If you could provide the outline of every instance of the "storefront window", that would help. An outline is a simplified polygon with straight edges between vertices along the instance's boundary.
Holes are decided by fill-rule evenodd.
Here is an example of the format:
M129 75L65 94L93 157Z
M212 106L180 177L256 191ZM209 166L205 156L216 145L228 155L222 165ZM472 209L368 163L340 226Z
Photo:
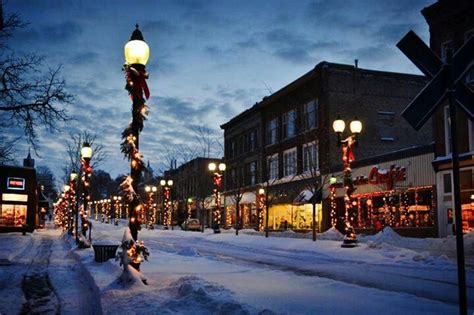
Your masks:
M24 205L2 204L0 211L0 226L20 227L24 224L26 224L27 207L28 206Z
M463 229L463 233L468 233L474 230L474 184L474 173L472 169L462 170L460 173L461 202L462 211Z
M297 230L308 230L312 229L312 205L310 204L296 205L288 204L272 205L269 211L269 225L271 229L276 230L284 230L288 229ZM320 218L321 216L321 205L317 203L316 208L316 226L319 227Z
M368 194L355 194L351 196L353 206L351 215L354 220L355 227L362 228L370 228L379 223L383 226L388 226L396 228L411 227L430 227L434 225L434 221L433 216L434 212L433 205L433 191L431 187L427 188L422 188L410 189L402 192L392 191L370 193Z

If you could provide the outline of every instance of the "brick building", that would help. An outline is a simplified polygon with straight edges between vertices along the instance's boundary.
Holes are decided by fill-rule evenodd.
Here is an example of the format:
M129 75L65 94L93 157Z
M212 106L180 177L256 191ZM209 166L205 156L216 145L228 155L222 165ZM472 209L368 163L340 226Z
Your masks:
M430 30L430 47L441 59L445 61L447 49L457 50L467 38L474 35L474 2L470 0L441 0L425 8L421 12L425 18ZM433 122L435 142L435 159L432 163L436 173L437 190L439 214L438 218L439 232L440 236L452 234L453 214L454 209L452 192L451 149L449 142L451 135L449 128L450 124L448 105L444 104L439 107L433 117ZM465 231L474 230L474 210L471 205L471 197L474 193L474 162L473 158L474 146L474 124L460 108L457 112L457 128L458 150L460 157L461 200L463 212L463 222ZM465 78L467 85L474 91L474 69L472 68Z
M235 197L239 196L239 205L243 225L252 227L257 225L256 190L264 186L273 195L269 209L270 225L277 230L283 221L294 221L294 229L310 229L309 211L305 204L312 195L303 193L307 184L316 181L323 182L329 174L342 169L342 163L336 137L332 129L332 122L339 116L347 122L357 117L363 125L356 152L357 159L364 159L413 146L422 146L432 142L432 127L429 123L416 133L400 116L401 111L425 84L425 79L421 76L363 69L348 65L321 62L313 69L288 85L257 103L221 126L224 130L226 173L226 206L228 222L235 224ZM319 206L318 227L322 230L328 229L328 212Z
M189 216L193 218L197 218L209 225L210 225L210 211L213 206L212 192L214 187L211 174L207 168L210 162L219 163L223 161L216 158L210 158L198 157L172 170L165 171L164 178L173 180L172 195L172 199L174 202L175 217L178 225L180 224Z

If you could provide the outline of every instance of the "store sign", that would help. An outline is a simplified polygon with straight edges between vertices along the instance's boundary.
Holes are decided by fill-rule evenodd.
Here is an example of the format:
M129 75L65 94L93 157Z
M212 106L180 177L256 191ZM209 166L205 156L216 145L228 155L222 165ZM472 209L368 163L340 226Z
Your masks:
M403 167L396 165L391 165L389 169L377 168L379 167L375 166L370 171L368 180L369 184L378 185L386 185L387 190L392 190L396 181L402 181L406 180L406 171L405 167Z
M8 177L7 180L7 189L14 190L24 190L25 188L25 180L24 178Z
M27 202L28 200L28 195L24 194L2 193L2 201L10 201Z

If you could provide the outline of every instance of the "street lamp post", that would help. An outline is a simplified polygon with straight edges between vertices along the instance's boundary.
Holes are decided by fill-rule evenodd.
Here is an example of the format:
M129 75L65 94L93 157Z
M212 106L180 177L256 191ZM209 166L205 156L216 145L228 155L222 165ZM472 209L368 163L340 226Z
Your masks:
M126 74L126 87L132 99L132 120L128 127L123 131L122 136L124 140L121 147L122 151L129 160L131 165L130 180L130 192L127 196L127 200L129 204L129 226L133 240L137 241L140 224L140 219L136 212L140 212L142 207L139 197L135 192L137 192L142 170L144 169L144 165L141 154L139 150L139 133L143 128L144 120L147 114L148 110L145 100L149 98L150 94L146 81L149 75L145 69L145 66L149 58L149 50L137 23L136 28L132 34L130 39L126 44L124 48L125 60L124 70Z
M257 231L262 231L263 229L267 230L268 228L268 218L266 217L265 204L265 189L263 188L259 188L258 190L257 199L258 219L258 226ZM264 216L265 218L265 225L264 222Z
M342 247L355 247L357 244L357 237L352 224L352 219L350 216L350 211L352 208L352 204L350 198L351 195L355 189L352 179L352 173L350 163L355 160L354 152L353 152L357 139L358 134L362 131L362 122L356 119L350 122L350 128L351 134L346 139L342 140L342 134L345 128L345 123L339 116L333 123L333 128L337 135L337 144L341 149L343 165L343 173L345 193L344 199L345 211L345 235Z
M213 226L212 226L214 233L220 233L220 220L221 216L220 201L220 195L219 190L222 184L222 179L223 173L226 169L226 163L220 163L217 166L215 162L208 163L208 168L212 175L213 182L214 186L213 192L215 200L215 206L213 216L212 215Z
M174 230L173 221L173 213L171 195L171 188L173 185L173 180L169 179L168 180L162 179L160 182L160 186L162 187L163 191L163 224L167 229L171 224L172 230Z
M74 194L71 187L72 180L70 180L69 184L65 184L63 187L63 192L65 203L67 206L65 208L67 212L66 214L67 220L67 226L68 234L72 235L73 229L73 216L72 218L73 212L73 202Z
M78 174L76 172L72 171L70 175L70 179L68 187L69 187L68 192L70 200L70 204L72 212L70 213L76 215L78 210L79 201L77 196L77 192L78 188L77 183ZM72 227L74 226L74 219L71 215L71 231L70 229L71 235L73 231L75 231L77 236L77 220L75 221L76 227L76 228Z
M148 194L147 216L147 228L154 229L155 218L154 203L154 195L155 195L157 191L157 187L155 186L151 186L147 185L146 187L145 185L145 190Z
M87 215L88 213L88 209L90 198L90 182L92 174L92 168L90 165L90 160L92 156L93 152L91 147L89 143L84 142L81 149L82 178L81 177L82 183L83 211L81 213L81 231L84 237L86 237L86 233L89 228L92 228ZM89 241L91 240L90 237L91 234L89 232ZM77 213L76 215L76 221L77 219ZM78 241L78 238L75 239Z

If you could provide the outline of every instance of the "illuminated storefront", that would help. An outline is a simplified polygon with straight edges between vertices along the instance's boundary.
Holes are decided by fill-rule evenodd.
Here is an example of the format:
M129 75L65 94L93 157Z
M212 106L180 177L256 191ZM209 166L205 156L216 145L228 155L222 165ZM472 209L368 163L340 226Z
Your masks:
M312 229L312 204L308 203L312 195L305 194L305 198L296 198L292 203L287 200L276 199L271 202L269 208L269 220L268 224L270 230L281 231L289 229L301 231L308 231ZM256 193L252 192L247 192L243 194L239 203L241 227L254 229L258 227L258 208L256 202ZM236 222L235 201L235 197L231 196L227 196L225 209L226 227L234 227ZM316 205L316 217L315 219L317 230L321 230L322 207L320 203Z
M258 223L258 213L256 203L256 194L253 192L244 192L241 196L239 202L239 207L240 211L239 213L241 225L241 228L256 228ZM225 222L227 227L235 227L236 219L236 201L235 203L236 196L231 195L225 197L225 212L224 217L226 218Z
M0 232L24 231L34 231L38 217L37 212L37 193L36 174L34 168L29 168L5 166L0 166L0 219Z
M288 229L297 230L312 230L312 204L307 203L298 205L290 204L278 204L270 206L269 217L269 228L275 230L284 230ZM321 219L322 209L321 204L316 204L316 218L315 218L317 230L319 231L321 226Z
M439 219L440 235L452 235L455 229L454 224L455 220L453 196L452 170L442 170L437 173L438 190L438 201L440 212ZM460 169L460 175L461 208L462 212L463 232L468 233L474 230L474 167L467 167Z
M394 153L395 159L386 159L378 164L360 166L352 168L352 177L356 189L350 197L349 219L358 233L374 233L387 226L391 227L400 234L408 236L434 237L438 235L437 226L438 209L436 199L435 174L431 164L434 156L432 152L413 154L409 151ZM341 222L345 219L343 198L344 190L340 179L337 183L329 187L329 200L333 195L334 201L326 203L328 208L326 212L329 217L328 221L340 228ZM340 173L335 176L340 177Z

